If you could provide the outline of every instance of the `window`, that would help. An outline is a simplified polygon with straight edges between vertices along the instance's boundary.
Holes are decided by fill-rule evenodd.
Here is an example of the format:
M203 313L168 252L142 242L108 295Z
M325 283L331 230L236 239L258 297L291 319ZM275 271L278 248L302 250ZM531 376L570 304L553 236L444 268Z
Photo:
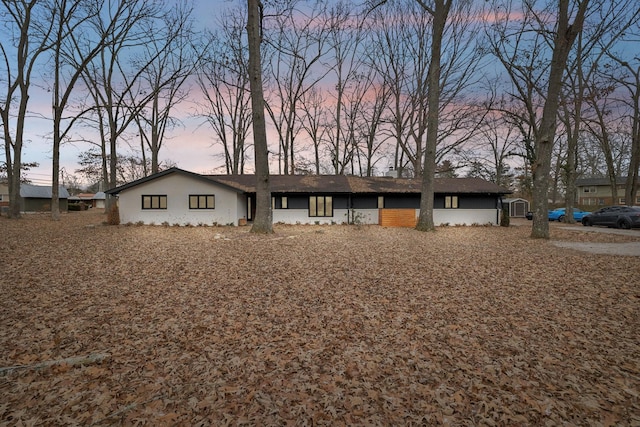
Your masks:
M445 196L445 209L457 209L458 207L458 196Z
M309 217L333 217L333 203L332 196L310 196L309 201Z
M596 188L594 187L585 187L583 190L584 193L596 193Z
M142 209L167 209L167 195L142 195Z
M288 209L288 200L287 196L277 196L272 197L272 209Z
M215 209L215 195L189 195L189 209Z

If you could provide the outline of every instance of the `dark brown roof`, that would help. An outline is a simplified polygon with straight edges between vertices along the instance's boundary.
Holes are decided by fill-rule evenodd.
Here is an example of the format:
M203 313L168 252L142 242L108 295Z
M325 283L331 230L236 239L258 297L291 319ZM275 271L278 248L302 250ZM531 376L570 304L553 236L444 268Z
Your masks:
M417 179L382 177L365 177L338 175L270 175L271 192L276 193L299 193L303 194L316 193L345 194L386 194L390 193L403 194L419 194L421 190L421 181ZM238 175L202 175L190 172L177 168L172 168L104 192L115 195L124 190L172 173L177 173L185 175L201 180L212 181L239 192L254 193L256 186L256 178L254 174ZM435 193L476 194L511 194L510 190L478 178L435 178Z
M421 180L413 179L382 177L366 177L335 175L270 175L271 192L276 193L349 193L363 194L368 193L377 194L390 193L419 194L421 190ZM508 194L512 191L489 182L478 178L435 178L435 192L439 193L496 194ZM246 192L255 192L255 175L208 175L209 179Z

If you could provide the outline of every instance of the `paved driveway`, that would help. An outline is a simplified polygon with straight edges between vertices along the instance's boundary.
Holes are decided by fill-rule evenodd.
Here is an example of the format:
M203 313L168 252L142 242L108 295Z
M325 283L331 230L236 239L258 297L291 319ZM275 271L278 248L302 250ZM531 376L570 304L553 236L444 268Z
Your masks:
M587 252L599 254L630 256L640 256L640 241L624 243L598 243L576 242L554 241L553 244L559 247L564 247ZM599 233L604 233L631 236L640 238L640 230L636 229L630 230L622 230L603 227L563 226L559 228L571 231L575 231Z

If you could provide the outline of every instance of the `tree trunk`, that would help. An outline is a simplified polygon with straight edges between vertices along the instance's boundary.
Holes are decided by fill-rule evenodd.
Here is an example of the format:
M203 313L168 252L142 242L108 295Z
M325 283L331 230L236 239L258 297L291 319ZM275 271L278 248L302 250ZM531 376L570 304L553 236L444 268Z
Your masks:
M269 173L268 152L264 106L260 49L261 37L261 10L262 6L259 0L248 0L248 20L247 27L249 51L249 71L253 122L256 181L256 213L251 232L268 234L273 232L272 221L271 198Z
M441 49L444 30L451 4L451 0L436 0L433 16L432 31L431 59L429 67L429 74L427 126L421 193L420 212L416 229L420 231L434 231L435 227L433 215L436 162L436 154L439 120L440 88L441 58Z
M549 79L541 123L535 138L536 150L536 158L532 166L533 184L533 221L531 237L549 239L548 204L549 177L553 147L556 129L556 120L559 107L559 95L562 88L563 78L569 52L577 34L581 31L588 3L588 0L584 0L580 3L573 26L569 24L569 0L559 0L559 13L552 57L550 66Z

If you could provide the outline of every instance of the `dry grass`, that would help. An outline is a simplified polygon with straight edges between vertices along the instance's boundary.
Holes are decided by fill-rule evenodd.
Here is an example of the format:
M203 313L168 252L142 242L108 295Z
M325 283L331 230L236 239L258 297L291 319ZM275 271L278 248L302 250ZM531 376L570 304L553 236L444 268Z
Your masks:
M594 255L554 246L552 242L528 239L530 227L447 227L430 234L412 230L340 226L277 226L274 236L249 235L247 228L103 226L105 215L78 211L52 223L47 216L32 216L16 222L0 218L2 268L0 275L0 367L18 367L0 372L0 424L5 425L364 425L640 425L640 257ZM553 239L605 242L630 241L626 237L565 231L553 225Z

